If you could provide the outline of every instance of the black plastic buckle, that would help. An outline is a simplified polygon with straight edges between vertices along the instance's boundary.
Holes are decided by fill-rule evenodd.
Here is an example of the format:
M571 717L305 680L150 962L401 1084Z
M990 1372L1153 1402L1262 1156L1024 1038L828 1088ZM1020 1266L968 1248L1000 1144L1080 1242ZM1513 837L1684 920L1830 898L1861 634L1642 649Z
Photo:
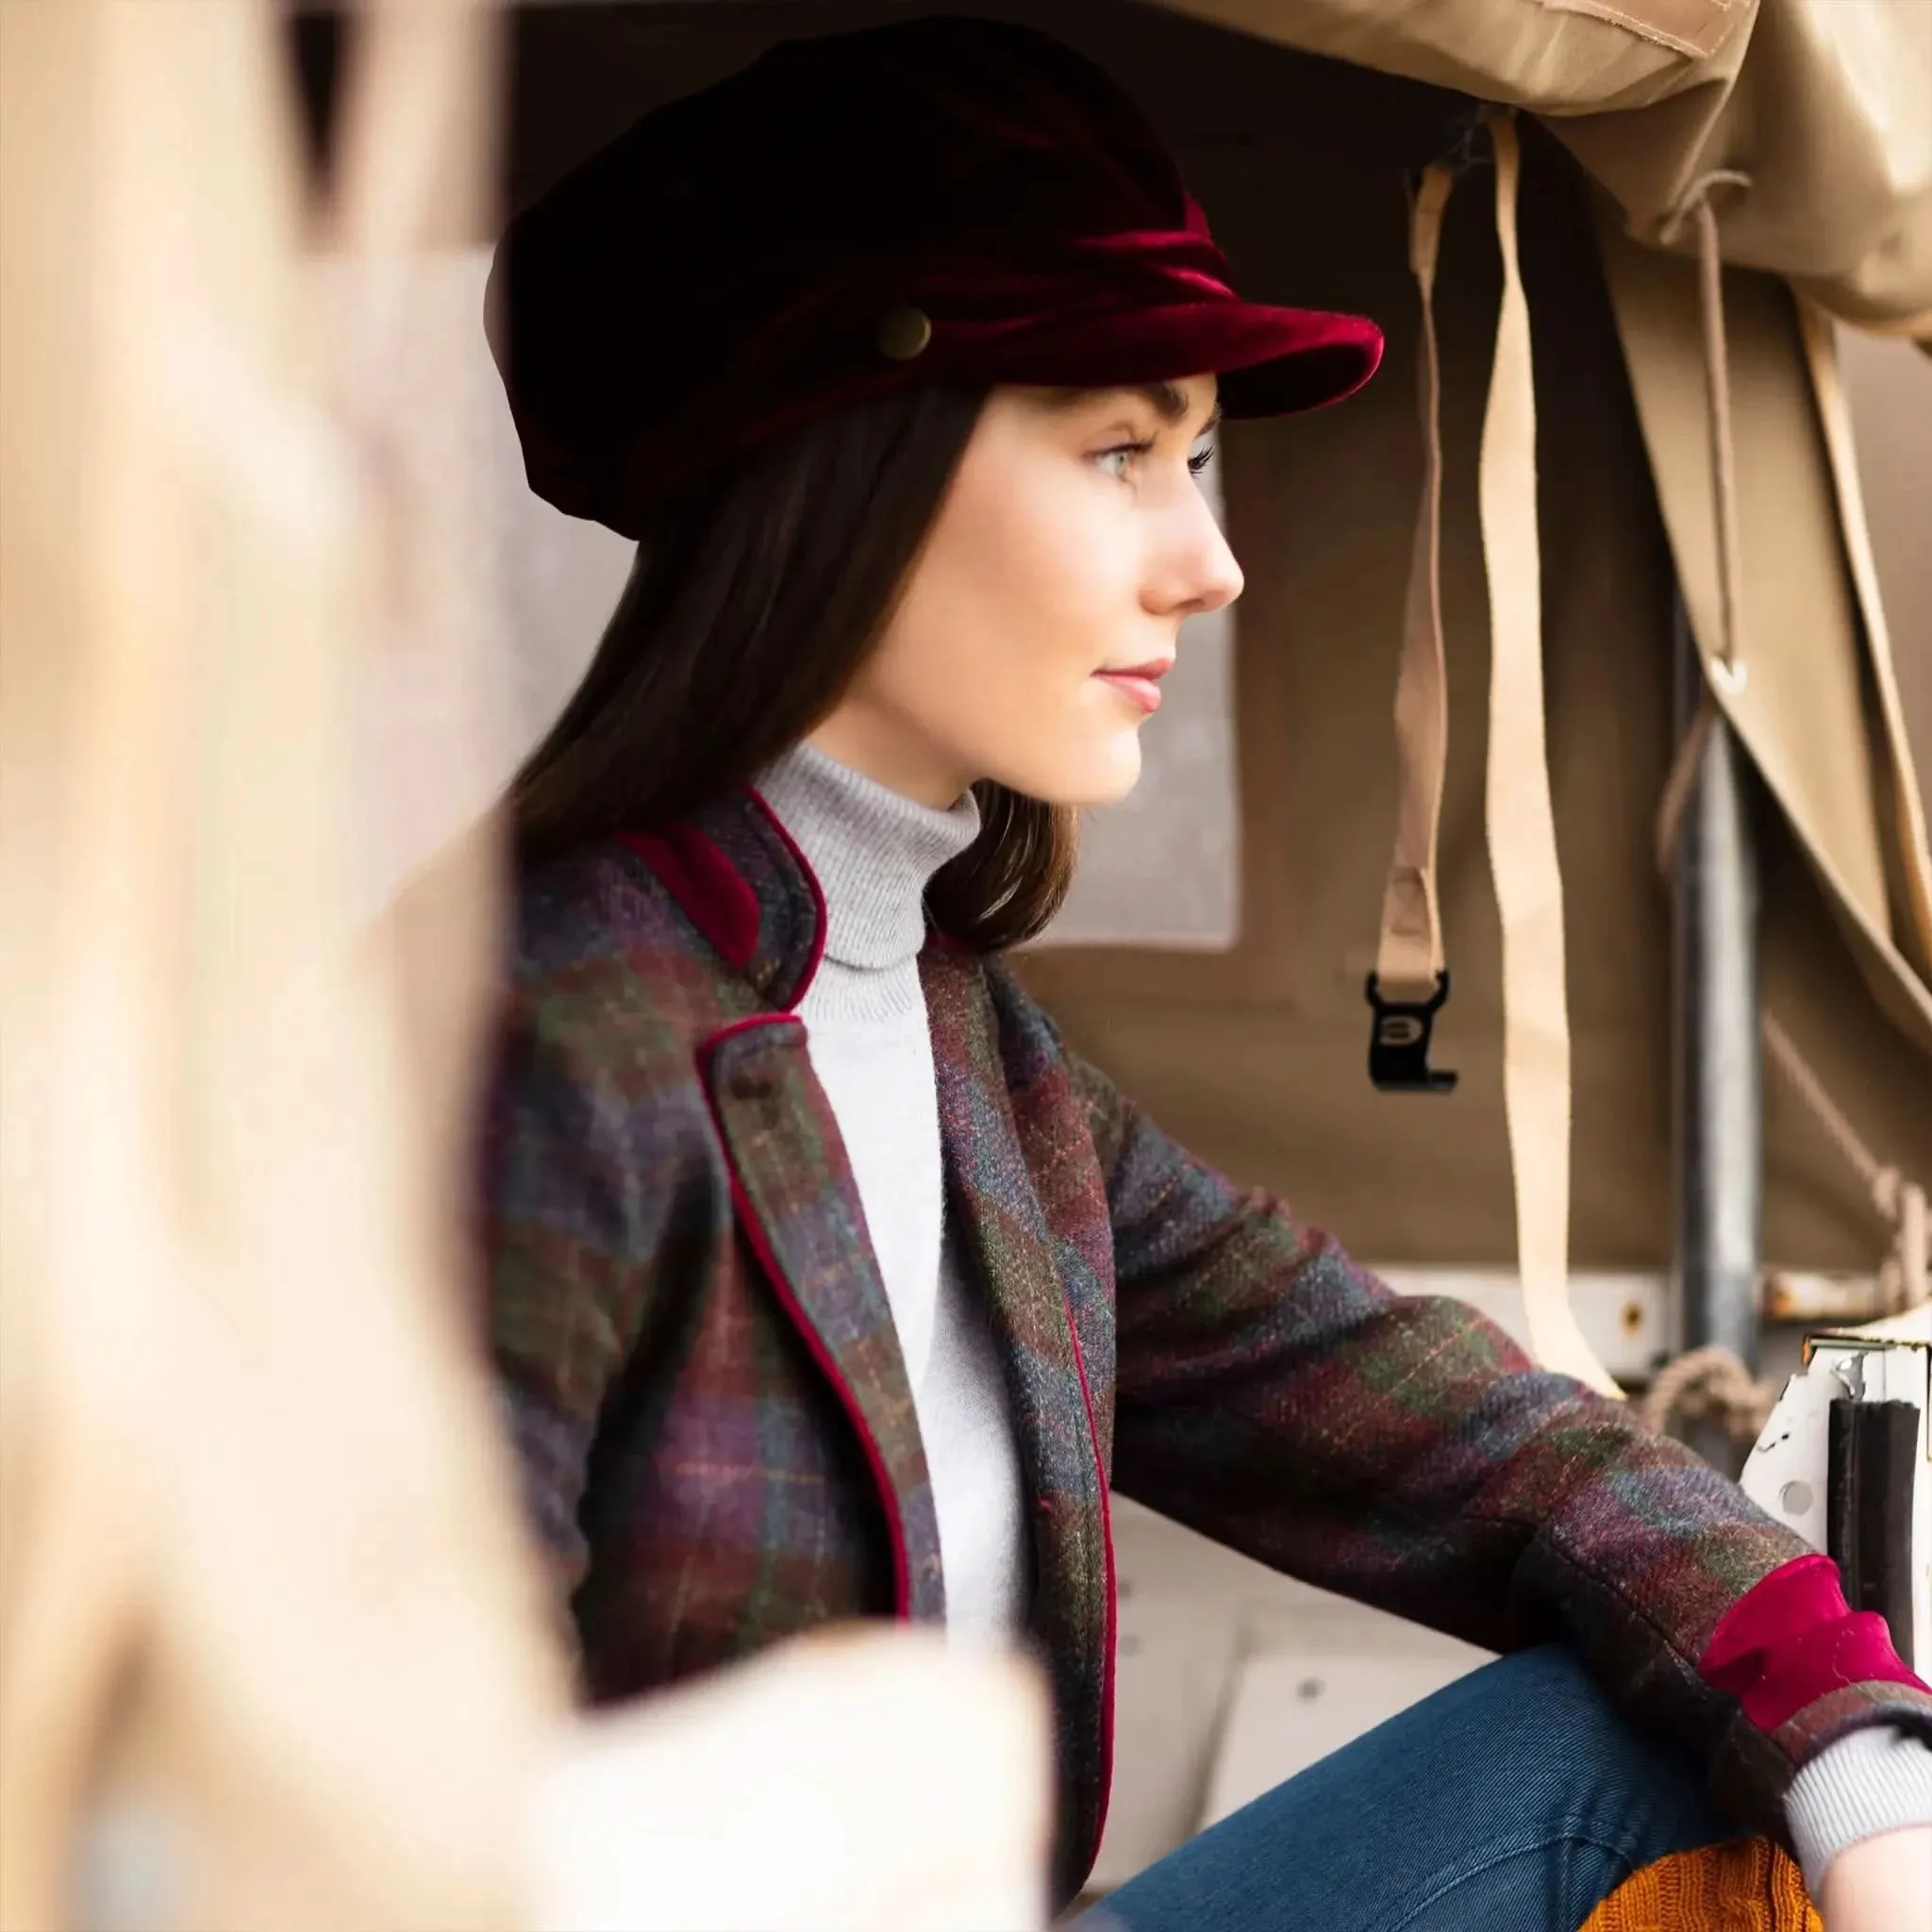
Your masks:
M1455 1071L1431 1069L1428 1060L1435 1016L1447 1001L1450 991L1450 975L1445 970L1438 974L1435 993L1424 1002L1390 1000L1381 996L1377 974L1372 972L1366 979L1365 995L1374 1013L1369 1051L1369 1075L1374 1086L1383 1091L1446 1093L1456 1089L1458 1075Z

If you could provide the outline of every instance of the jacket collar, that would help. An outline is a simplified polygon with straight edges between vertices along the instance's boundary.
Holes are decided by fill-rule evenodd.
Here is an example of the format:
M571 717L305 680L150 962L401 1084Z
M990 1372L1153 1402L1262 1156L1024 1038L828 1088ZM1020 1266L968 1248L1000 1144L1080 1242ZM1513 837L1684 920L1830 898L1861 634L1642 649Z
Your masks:
M643 859L690 919L730 966L747 980L761 1008L791 1011L805 997L824 958L827 923L825 897L809 863L773 809L754 788L698 809L655 832L621 834L621 842ZM948 954L972 950L934 929L928 943Z
M745 977L763 1008L790 1010L805 996L823 957L826 925L825 901L809 865L778 819L756 791L750 790L700 808L657 831L623 834L620 841L644 860L688 917L732 968Z

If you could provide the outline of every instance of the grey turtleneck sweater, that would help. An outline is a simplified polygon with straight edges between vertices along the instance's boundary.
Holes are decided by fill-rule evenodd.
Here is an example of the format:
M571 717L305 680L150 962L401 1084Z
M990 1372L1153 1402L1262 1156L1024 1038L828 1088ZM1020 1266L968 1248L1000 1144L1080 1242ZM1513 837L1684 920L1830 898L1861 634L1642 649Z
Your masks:
M827 906L824 958L797 1011L807 1026L810 1058L843 1139L906 1362L931 1480L941 1545L949 1632L968 1641L994 1640L1018 1628L1024 1574L1020 1474L1001 1363L983 1302L945 1227L945 1191L928 1020L916 961L926 936L923 895L936 872L974 842L980 820L970 792L949 810L924 807L879 785L808 746L800 746L760 777L758 789L815 872Z

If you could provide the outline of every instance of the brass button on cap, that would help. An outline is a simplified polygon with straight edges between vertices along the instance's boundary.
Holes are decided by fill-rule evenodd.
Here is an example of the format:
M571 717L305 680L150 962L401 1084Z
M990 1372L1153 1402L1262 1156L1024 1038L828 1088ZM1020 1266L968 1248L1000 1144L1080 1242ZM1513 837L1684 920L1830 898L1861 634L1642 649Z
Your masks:
M905 361L917 358L930 342L933 331L930 318L920 308L907 304L889 308L879 319L875 333L876 345L884 355L892 360Z

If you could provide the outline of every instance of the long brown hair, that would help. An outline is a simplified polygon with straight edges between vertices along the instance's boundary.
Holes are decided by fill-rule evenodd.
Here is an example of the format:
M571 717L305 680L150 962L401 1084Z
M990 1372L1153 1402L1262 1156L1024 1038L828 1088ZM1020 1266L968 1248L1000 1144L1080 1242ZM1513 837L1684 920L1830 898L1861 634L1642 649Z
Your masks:
M517 855L527 861L625 830L646 828L741 791L832 711L881 634L927 535L985 401L985 391L922 386L858 407L773 442L702 491L666 506L642 541L629 580L586 675L559 718L512 782L510 800ZM1037 935L1059 907L1071 880L1076 839L1075 815L987 780L974 786L983 824L975 843L937 875L926 894L929 916L949 938L989 952Z

